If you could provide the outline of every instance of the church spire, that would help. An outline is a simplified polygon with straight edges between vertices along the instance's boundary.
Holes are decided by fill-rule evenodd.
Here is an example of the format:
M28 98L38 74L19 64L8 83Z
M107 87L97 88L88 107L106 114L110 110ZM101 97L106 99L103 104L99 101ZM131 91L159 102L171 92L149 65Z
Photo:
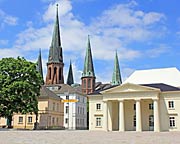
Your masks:
M56 17L55 21L53 34L50 48L49 53L48 63L55 62L63 62L62 48L61 44L60 35L59 20L58 13L58 4L55 6L57 6L56 11Z
M67 80L67 84L70 85L74 84L73 74L72 69L72 65L70 60L70 63L68 75Z
M83 75L82 73L83 77L86 76L91 76L95 77L93 63L91 49L91 47L89 35L88 36L88 42L87 46L85 59L84 66Z
M94 71L92 56L91 50L90 39L88 34L88 43L86 51L85 61L84 64L84 68L81 79L82 81L82 93L87 94L94 92L95 88L95 79L96 79Z
M57 3L56 13L56 17L55 21L53 34L52 39L51 45L50 47L48 60L47 64L47 68L46 83L47 85L52 84L64 84L63 68L64 66L63 59L62 48L60 38L60 31L59 24L58 9L58 5Z
M112 80L111 84L114 85L118 85L122 84L121 76L120 71L119 63L118 58L117 51L116 51L114 63L114 69L113 73Z
M42 62L41 54L41 50L40 48L39 53L37 64L36 69L40 74L43 80L43 75Z

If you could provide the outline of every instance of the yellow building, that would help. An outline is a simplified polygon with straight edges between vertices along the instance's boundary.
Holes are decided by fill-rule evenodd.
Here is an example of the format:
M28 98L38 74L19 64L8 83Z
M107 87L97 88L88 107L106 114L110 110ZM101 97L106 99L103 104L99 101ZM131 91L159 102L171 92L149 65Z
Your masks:
M54 93L48 89L44 86L42 86L40 91L40 95L38 99L38 110L39 108L38 116L38 121L37 119L39 129L60 129L64 128L63 124L64 114L64 105L61 101L62 99L60 98ZM36 115L34 114L28 114L24 115L20 114L14 114L12 123L13 127L13 128L28 129L32 129L34 128L34 124L36 121ZM2 126L6 125L6 119L2 118L0 120L0 126Z

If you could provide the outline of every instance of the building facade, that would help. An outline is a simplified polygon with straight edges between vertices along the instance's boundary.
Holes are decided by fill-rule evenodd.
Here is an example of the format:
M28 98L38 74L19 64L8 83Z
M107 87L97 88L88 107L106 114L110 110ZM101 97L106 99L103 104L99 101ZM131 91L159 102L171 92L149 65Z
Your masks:
M59 97L63 99L64 105L64 127L67 129L87 129L87 96L81 93L81 90L79 90L73 87L66 84L62 84L58 85L47 85L46 87L58 95Z
M18 129L34 129L34 125L36 121L36 120L37 117L38 126L37 128L40 129L64 129L64 103L62 103L62 99L60 98L54 93L48 89L46 87L42 86L40 91L40 95L38 99L38 116L36 117L36 115L34 114L19 114L21 113L15 114L13 115L12 124L13 128ZM7 119L3 118L1 118L0 121L0 126L2 127L6 127L7 123Z
M89 111L90 109L89 118L89 129L92 130L118 131L153 131L157 132L162 131L180 131L180 116L179 118L180 110L180 89L176 87L165 84L148 84L142 85L127 83L119 86L113 87L103 91L89 95Z

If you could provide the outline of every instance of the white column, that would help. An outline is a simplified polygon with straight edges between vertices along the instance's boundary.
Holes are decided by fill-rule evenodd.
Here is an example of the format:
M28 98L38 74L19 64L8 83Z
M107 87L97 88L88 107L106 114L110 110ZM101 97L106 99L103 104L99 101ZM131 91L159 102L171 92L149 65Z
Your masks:
M112 101L108 101L108 106L107 104L108 111L107 115L108 113L108 129L107 127L108 131L112 131Z
M108 106L107 105L108 101L104 101L104 112L103 110L104 116L104 130L108 131Z
M159 132L160 130L159 117L159 108L158 99L153 99L154 113L154 130L155 132Z
M140 99L136 99L136 131L140 132L141 130L142 132L142 128L141 117L141 108Z
M125 131L125 127L124 118L124 104L123 100L119 100L119 131Z

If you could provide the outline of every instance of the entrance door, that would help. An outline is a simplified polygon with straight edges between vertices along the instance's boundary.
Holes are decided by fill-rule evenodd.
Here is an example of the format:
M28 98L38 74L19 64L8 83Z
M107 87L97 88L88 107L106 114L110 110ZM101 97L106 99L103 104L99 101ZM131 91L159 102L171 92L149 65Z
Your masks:
M152 131L154 130L154 116L153 115L149 115L149 130Z

